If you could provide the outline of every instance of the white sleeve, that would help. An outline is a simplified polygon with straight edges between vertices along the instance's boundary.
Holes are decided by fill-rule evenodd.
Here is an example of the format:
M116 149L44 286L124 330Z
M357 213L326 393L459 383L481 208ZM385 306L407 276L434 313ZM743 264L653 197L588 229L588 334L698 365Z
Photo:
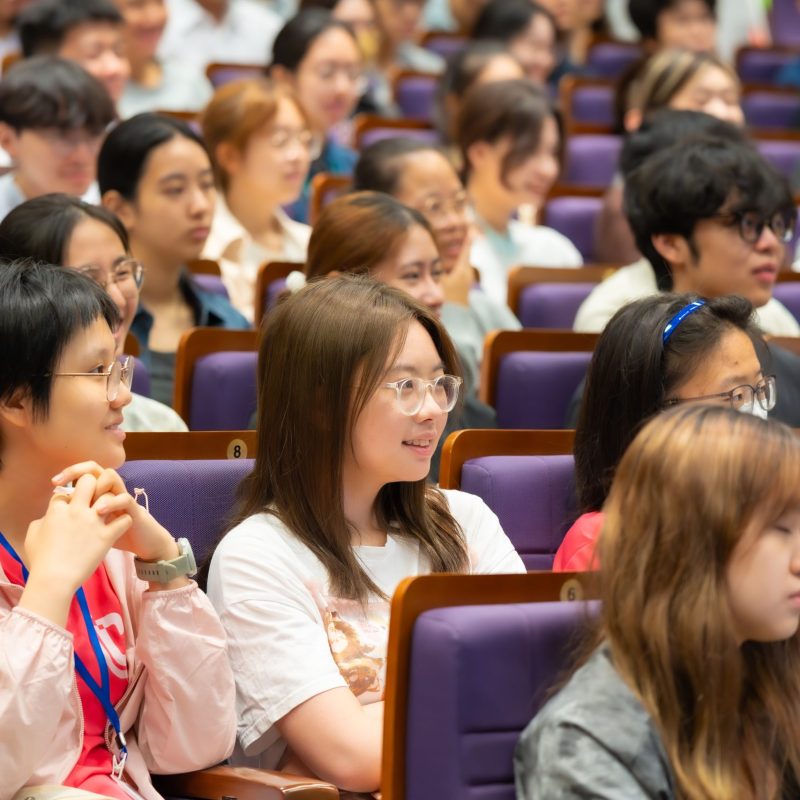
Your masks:
M315 578L296 553L286 543L276 528L280 523L261 516L246 521L223 540L213 558L209 575L208 592L227 633L230 658L236 682L236 698L239 740L246 753L252 755L265 749L280 737L274 724L300 704L323 691L347 686L333 658L319 609L312 593Z
M462 528L467 542L470 564L470 573L475 574L495 574L524 573L526 568L510 540L503 530L497 517L480 497L463 492L452 490L441 490L448 502L451 512Z

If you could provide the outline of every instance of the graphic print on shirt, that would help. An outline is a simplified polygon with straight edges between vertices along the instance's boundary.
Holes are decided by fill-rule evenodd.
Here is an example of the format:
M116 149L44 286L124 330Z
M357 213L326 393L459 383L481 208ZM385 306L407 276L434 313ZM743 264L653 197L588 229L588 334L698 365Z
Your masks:
M109 669L117 677L124 680L128 679L127 659L125 653L114 640L124 643L124 630L122 618L119 613L112 612L94 621L94 626Z

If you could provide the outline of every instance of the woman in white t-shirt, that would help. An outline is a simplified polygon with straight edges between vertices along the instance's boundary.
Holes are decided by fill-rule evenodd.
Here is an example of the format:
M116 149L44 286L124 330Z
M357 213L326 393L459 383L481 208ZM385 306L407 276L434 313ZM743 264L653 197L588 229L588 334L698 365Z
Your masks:
M458 118L458 141L463 161L466 187L480 234L473 242L470 262L479 271L482 288L491 299L501 303L506 301L508 272L514 266L579 267L583 263L581 255L573 243L559 232L545 226L534 226L514 218L521 207L528 206L539 212L559 172L560 135L553 109L546 90L526 80L519 79L476 85L467 93Z
M352 792L379 789L389 599L402 578L433 572L523 572L525 567L493 514L477 497L454 491L440 491L425 483L431 457L461 388L454 348L436 316L403 292L358 276L343 275L312 282L269 313L260 345L258 453L253 474L243 483L236 523L216 548L208 574L208 593L225 626L237 685L238 740L235 762L316 775Z

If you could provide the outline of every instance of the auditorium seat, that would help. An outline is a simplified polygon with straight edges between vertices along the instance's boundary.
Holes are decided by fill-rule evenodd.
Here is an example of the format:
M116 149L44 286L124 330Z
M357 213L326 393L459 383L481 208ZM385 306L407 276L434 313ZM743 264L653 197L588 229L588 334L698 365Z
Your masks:
M131 391L139 395L150 397L151 386L150 375L145 365L138 357L134 356L134 370Z
M574 134L567 138L564 174L561 180L563 184L570 184L600 188L606 188L611 182L617 169L618 158L622 142L621 137L611 134Z
M430 124L433 120L434 104L440 76L433 74L411 70L401 70L395 76L392 82L394 98L404 117L408 119L421 120Z

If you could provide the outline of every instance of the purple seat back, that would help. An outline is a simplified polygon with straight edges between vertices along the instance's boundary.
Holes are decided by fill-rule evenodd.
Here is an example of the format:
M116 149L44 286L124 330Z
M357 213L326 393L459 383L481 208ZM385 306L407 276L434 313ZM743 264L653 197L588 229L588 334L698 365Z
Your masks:
M444 35L440 36L432 35L427 37L424 43L424 48L442 57L443 59L448 60L454 55L464 49L471 40L467 37L454 37L450 35Z
M786 140L756 140L756 144L759 151L764 157L768 161L784 176L791 176L800 161L800 141Z
M236 65L232 64L223 68L215 68L209 78L214 90L228 83L242 79L252 79L263 75L266 68L262 67L254 68L254 65Z
M767 49L763 50L757 49L750 49L741 53L737 63L737 69L740 79L745 83L760 83L764 84L773 83L779 71L793 59L793 55Z
M450 607L425 611L417 618L412 635L407 707L406 758L406 797L415 800L514 800L513 752L520 734L548 697L548 690L555 685L574 658L576 648L597 608L596 602L533 603Z
M266 294L264 307L267 312L277 304L279 298L286 288L286 278L278 278L267 285L265 295Z
M127 462L119 471L130 493L136 488L143 488L146 492L151 513L173 536L189 538L198 566L205 559L228 523L234 504L235 490L242 479L253 470L253 459L229 460L196 460L188 461L148 460Z
M498 517L503 528L528 569L551 569L554 556L566 533L578 515L574 498L574 462L572 454L543 456L487 456L468 460L463 464L461 476L461 489L482 498Z
M252 415L256 408L256 375L258 354L254 351L242 352L224 351L206 355L196 360L192 379L191 396L188 425L191 430L241 430L249 428Z
M498 371L495 406L498 428L535 429L564 429L567 409L574 392L586 373L591 356L589 352L537 352L521 351L507 354L501 359Z
M228 292L220 276L209 274L193 274L192 277L195 283L202 289L207 292L219 295L227 299L229 297Z
M418 140L427 144L438 145L441 143L439 133L432 129L401 129L386 126L388 127L378 127L367 130L361 136L359 147L362 151L376 142L389 138L403 137Z
M800 47L800 12L794 0L773 0L770 21L773 41L776 45Z
M573 92L570 112L573 121L578 123L604 125L612 126L614 122L614 88L611 84L607 86L587 85L576 88Z
M545 283L529 285L522 290L519 303L518 317L523 327L540 328L569 329L573 327L576 314L581 304L597 285L596 283Z
M783 304L794 316L800 322L800 282L788 281L783 281L775 284L773 292L773 297Z
M605 188L609 185L616 171L621 143L621 137L610 134L574 134L567 139L566 162L563 183Z
M420 74L399 78L395 85L395 99L405 118L432 121L434 104L439 78L435 75L424 76Z
M635 44L620 42L602 42L593 46L588 53L586 67L587 73L597 77L616 79L623 73L626 68L642 57L643 51Z
M151 385L149 373L146 366L138 357L134 357L134 361L135 365L131 390L135 393L146 397L150 397Z
M758 128L776 128L785 129L794 127L800 120L800 95L790 92L779 94L767 92L750 92L741 99L747 125Z
M584 261L592 261L594 250L594 231L595 221L603 206L603 197L564 196L551 199L545 207L544 224L557 230L565 235L578 249L583 257Z

